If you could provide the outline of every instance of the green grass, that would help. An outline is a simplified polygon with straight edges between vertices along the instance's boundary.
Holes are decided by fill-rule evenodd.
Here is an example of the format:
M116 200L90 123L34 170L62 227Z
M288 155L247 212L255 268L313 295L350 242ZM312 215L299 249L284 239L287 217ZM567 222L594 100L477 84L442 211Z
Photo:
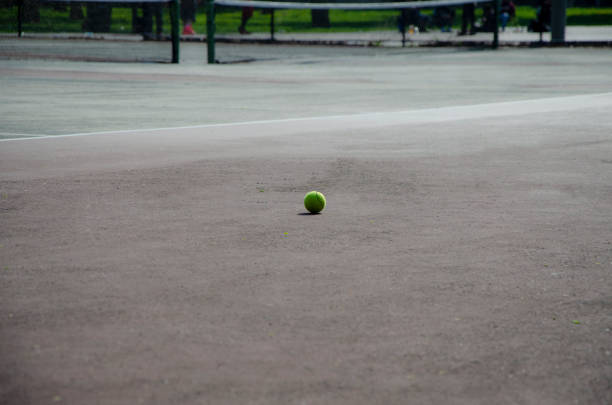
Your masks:
M567 25L612 25L612 8L567 8ZM521 6L516 8L516 16L510 25L521 26L527 26L531 20L536 19L536 9L528 6Z
M275 14L275 25L277 32L346 32L395 29L398 15L398 11L386 10L368 12L360 11L352 11L330 10L330 16L331 28L312 28L311 23L310 10L277 10ZM217 14L216 24L218 33L231 33L236 32L241 20L241 11L226 11ZM270 15L256 10L247 25L247 30L255 32L264 32L269 31L270 21ZM205 31L205 15L195 25L196 30Z
M567 8L567 25L612 25L612 8Z
M275 12L276 32L346 32L376 30L395 30L398 12L393 10L369 11L350 11L330 10L331 29L311 28L310 10L280 10ZM64 10L56 10L50 7L40 7L40 23L25 23L23 28L25 32L81 32L82 21L69 19L68 7ZM608 8L567 8L567 25L612 25L612 7ZM240 9L228 8L218 10L216 22L218 33L235 33L240 23L241 15ZM113 8L111 33L131 33L131 8ZM17 32L16 7L0 8L0 32ZM256 10L246 28L253 32L269 32L270 15ZM510 26L526 26L535 18L536 12L535 8L520 5L517 9L516 17L510 22ZM206 33L206 22L205 7L198 9L197 20L193 28L199 33ZM164 12L164 33L170 33L170 24L167 8ZM458 7L454 27L461 26L461 9ZM477 19L481 14L481 9L476 10ZM424 14L431 14L431 10L425 10Z
M50 7L40 7L40 22L34 23L23 23L23 30L26 32L49 32L54 33L63 32L67 33L82 32L82 26L83 20L74 20L70 19L68 6L65 10L57 10ZM130 8L113 8L111 19L111 33L127 33L131 32L132 16ZM16 7L0 9L0 32L17 32ZM170 20L166 9L164 15L164 32L170 33ZM83 6L83 11L85 14L85 9Z

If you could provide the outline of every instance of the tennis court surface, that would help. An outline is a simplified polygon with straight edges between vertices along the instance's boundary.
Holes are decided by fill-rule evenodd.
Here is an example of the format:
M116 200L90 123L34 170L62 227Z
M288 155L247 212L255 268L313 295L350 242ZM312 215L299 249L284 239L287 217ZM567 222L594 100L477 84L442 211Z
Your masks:
M612 55L605 49L511 49L491 50L293 47L218 44L224 51L257 56L254 63L225 65L122 64L30 59L0 59L0 306L0 402L8 404L476 404L606 404L612 401ZM324 192L328 205L321 215L306 215L301 200L310 189Z

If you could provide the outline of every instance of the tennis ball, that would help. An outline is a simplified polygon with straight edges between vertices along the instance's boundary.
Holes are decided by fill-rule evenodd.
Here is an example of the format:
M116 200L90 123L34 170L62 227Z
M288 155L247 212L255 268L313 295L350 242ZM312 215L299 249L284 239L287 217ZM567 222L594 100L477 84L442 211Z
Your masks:
M307 210L312 213L318 213L323 210L326 204L326 200L323 194L317 191L311 191L305 195L304 201L304 205Z

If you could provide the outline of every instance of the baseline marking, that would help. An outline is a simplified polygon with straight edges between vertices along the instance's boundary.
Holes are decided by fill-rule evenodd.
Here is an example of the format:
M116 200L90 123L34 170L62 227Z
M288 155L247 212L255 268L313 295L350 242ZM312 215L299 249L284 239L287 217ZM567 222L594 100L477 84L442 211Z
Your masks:
M612 105L612 92L604 93L546 98L505 102L501 102L412 110L338 115L280 119L236 122L157 128L89 132L53 135L32 135L16 138L0 139L0 142L8 142L76 137L100 135L109 135L127 133L141 133L176 130L201 129L227 127L236 127L252 125L264 125L284 123L297 123L310 121L317 122L323 121L352 120L355 126L362 124L379 126L384 125L400 125L473 119L555 112L608 106Z

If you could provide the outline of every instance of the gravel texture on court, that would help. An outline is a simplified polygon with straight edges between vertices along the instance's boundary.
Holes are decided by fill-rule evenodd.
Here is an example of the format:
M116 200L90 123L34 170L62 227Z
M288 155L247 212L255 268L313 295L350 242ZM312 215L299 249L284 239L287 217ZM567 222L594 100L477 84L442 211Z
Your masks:
M135 129L144 130L0 142L0 403L201 404L475 404L604 404L612 402L612 137L610 53L597 50L518 50L498 52L419 52L333 56L311 50L305 58L231 66L130 65L0 61L2 129L4 138ZM303 194L314 189L324 192L328 203L322 215L304 215ZM506 113L496 112L505 101L514 101ZM225 126L184 127L224 121ZM422 109L422 114L392 113Z

